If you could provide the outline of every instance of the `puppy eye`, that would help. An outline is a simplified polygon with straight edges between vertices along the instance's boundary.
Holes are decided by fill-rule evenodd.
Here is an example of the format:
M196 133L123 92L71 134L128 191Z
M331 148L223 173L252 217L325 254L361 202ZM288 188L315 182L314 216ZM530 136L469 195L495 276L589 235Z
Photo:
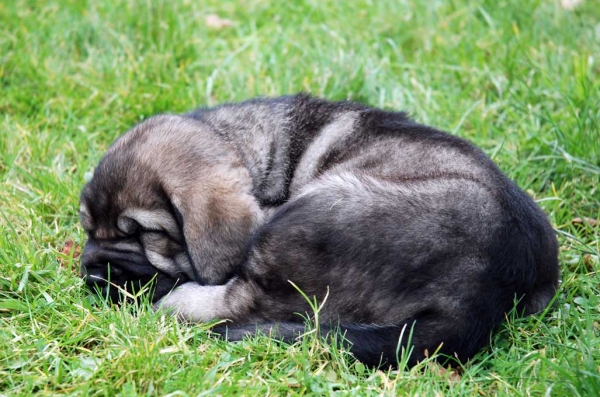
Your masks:
M123 233L127 235L133 235L140 232L140 226L138 222L133 219L129 217L121 216L117 222L117 226L119 230Z

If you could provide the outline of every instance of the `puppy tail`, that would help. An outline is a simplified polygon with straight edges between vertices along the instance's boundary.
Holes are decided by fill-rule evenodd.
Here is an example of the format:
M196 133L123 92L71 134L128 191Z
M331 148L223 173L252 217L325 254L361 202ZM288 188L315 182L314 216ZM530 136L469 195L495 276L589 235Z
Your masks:
M338 345L347 349L360 361L369 367L411 367L437 352L436 360L444 362L451 360L465 361L484 345L490 333L485 331L482 323L479 332L471 332L472 338L463 338L454 330L447 326L441 327L439 322L431 319L408 319L397 324L387 325L361 324L319 325L319 333L321 337L327 339L331 338ZM248 336L263 334L286 343L293 343L301 336L311 330L301 323L287 322L218 326L211 330L229 341L239 341Z

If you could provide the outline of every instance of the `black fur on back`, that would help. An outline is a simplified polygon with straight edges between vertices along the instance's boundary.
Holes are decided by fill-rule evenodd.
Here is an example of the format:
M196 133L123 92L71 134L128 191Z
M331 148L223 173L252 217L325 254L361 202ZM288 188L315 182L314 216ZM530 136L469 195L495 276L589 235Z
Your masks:
M293 135L288 174L295 172L299 156L325 127L345 112L358 112L356 131L340 145L335 145L319 160L317 176L341 175L348 170L365 188L365 192L340 178L335 182L325 182L311 194L292 199L281 206L254 236L249 257L240 277L252 281L264 295L256 298L253 311L268 322L256 324L234 324L214 330L235 341L258 330L289 342L305 331L304 325L295 312L310 313L310 309L288 280L293 280L308 296L323 299L325 291L330 288L329 300L320 316L326 320L320 327L322 334L339 329L352 353L361 361L370 365L396 365L399 345L408 350L413 347L408 363L412 365L438 349L442 355L467 360L487 343L492 332L502 321L518 299L518 312L527 315L543 310L554 295L558 279L557 244L554 232L545 215L534 202L500 171L482 151L467 141L412 121L403 113L385 111L351 103L332 103L304 96L293 98ZM486 202L469 201L470 196L493 201L489 210ZM448 153L436 165L438 150ZM466 168L461 161L471 161L476 167ZM417 151L403 150L419 146ZM394 183L401 187L394 192Z

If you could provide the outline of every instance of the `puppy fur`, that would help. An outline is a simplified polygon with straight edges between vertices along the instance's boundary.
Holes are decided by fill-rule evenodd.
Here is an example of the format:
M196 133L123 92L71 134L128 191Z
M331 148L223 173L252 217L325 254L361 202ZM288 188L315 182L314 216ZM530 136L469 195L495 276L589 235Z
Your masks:
M484 153L469 142L412 121L404 113L385 111L350 102L331 102L302 94L277 98L263 98L175 115L157 115L134 127L111 146L81 194L81 222L89 237L83 253L82 274L90 286L118 300L120 288L139 288L154 277L153 298L157 306L190 321L230 320L215 331L235 341L259 330L290 342L304 331L303 313L311 313L310 306L296 288L321 302L327 298L319 314L322 333L342 331L345 343L358 359L370 365L397 365L398 345L412 349L409 365L423 359L428 350L467 360L486 344L493 329L499 325L516 300L518 313L528 315L545 309L554 295L558 284L557 240L548 219L531 198L510 181Z

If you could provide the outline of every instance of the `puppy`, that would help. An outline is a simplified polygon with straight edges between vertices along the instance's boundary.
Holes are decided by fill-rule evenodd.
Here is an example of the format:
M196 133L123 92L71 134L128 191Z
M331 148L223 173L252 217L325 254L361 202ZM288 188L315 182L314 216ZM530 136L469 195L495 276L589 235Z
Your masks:
M469 142L412 121L405 114L381 110L350 102L331 102L301 94L277 98L263 98L175 115L159 115L134 127L111 146L81 194L80 220L88 236L82 260L82 275L93 289L118 301L120 288L140 288L153 279L153 300L157 306L190 321L229 320L228 326L215 329L233 341L260 330L289 342L305 330L302 315L312 310L299 291L324 303L319 314L321 332L340 331L352 353L366 365L397 365L399 347L410 351L409 365L423 359L429 350L466 361L485 345L492 331L516 303L518 313L528 315L545 309L556 292L558 279L557 240L548 219L531 198L510 181L484 153Z

